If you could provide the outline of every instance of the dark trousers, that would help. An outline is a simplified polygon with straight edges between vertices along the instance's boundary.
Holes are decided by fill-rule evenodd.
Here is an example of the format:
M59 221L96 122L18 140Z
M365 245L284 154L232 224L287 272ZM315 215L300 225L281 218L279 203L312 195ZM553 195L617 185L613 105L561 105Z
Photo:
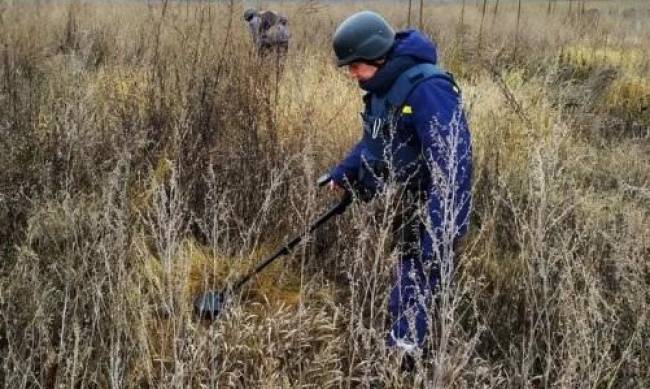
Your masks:
M432 252L432 241L426 229L426 202L422 195L406 193L397 206L397 217L393 226L394 237L399 251L399 259L394 274L394 281L389 300L388 307L392 321L391 330L387 337L387 344L391 347L395 346L411 350L424 347L427 337L434 296L438 286L440 277L439 268Z

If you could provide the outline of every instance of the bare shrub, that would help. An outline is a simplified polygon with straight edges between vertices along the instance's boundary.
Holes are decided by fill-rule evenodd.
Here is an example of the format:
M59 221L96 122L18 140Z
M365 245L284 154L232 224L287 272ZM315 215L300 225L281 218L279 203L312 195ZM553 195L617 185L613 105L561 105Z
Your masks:
M473 136L475 174L470 232L462 252L443 239L443 287L431 321L430 358L417 358L415 373L400 371L400 354L385 348L389 287L398 253L391 230L398 216L396 190L369 204L358 204L245 286L215 323L194 318L191 301L200 292L227 286L309 224L332 199L314 187L315 178L337 161L358 135L358 87L332 65L330 39L338 21L363 5L308 2L283 5L295 35L282 71L255 57L242 22L240 3L162 2L146 3L0 2L0 334L1 384L6 387L412 387L648 387L648 266L649 248L647 113L648 47L645 1L628 2L634 16L612 3L590 3L596 13L575 2L495 2L492 24L484 21L490 3L426 4L420 23L438 42L443 66L454 71L463 91ZM403 4L372 4L400 28L409 21ZM571 19L582 8L582 23Z

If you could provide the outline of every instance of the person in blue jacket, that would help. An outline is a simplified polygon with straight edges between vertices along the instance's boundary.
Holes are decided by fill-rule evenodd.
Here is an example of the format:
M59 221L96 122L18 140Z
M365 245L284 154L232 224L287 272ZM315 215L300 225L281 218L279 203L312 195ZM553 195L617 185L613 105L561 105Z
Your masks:
M453 266L453 253L459 241L468 230L471 202L471 184L472 170L471 137L462 105L460 91L452 76L437 65L436 45L421 32L411 29L396 33L389 23L377 13L365 11L352 15L339 25L333 37L333 44L338 66L347 66L350 74L367 93L363 98L363 136L343 160L330 173L330 188L338 192L353 188L368 199L382 194L387 185L396 184L403 190L407 207L416 208L421 201L426 206L426 217L404 222L398 229L402 247L408 248L401 252L395 283L388 298L392 327L386 343L413 353L425 347L431 322L433 300L440 286L441 273L449 275ZM410 220L418 212L411 212Z

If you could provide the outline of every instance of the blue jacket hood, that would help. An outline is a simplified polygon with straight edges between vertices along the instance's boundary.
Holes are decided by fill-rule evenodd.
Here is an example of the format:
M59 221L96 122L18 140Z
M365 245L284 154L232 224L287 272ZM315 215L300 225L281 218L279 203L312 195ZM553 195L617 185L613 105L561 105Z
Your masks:
M434 43L428 37L418 30L412 29L398 32L396 35L395 42L393 48L389 54L388 59L390 59L401 56L410 56L422 62L437 63L437 49Z
M402 31L397 33L393 47L386 57L387 61L371 79L366 81L360 82L360 87L368 92L377 93L385 93L399 75L409 68L420 63L429 63L436 64L437 60L437 52L435 44L422 33L413 29Z

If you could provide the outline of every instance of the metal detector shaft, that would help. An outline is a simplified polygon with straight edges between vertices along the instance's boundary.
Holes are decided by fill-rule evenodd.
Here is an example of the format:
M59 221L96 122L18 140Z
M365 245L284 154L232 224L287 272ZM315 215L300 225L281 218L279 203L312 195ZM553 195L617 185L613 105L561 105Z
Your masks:
M235 283L231 290L232 291L236 291L247 282L248 282L250 278L259 273L279 257L287 254L309 234L318 228L334 216L343 213L352 201L352 196L350 193L346 192L340 202L334 206L312 223L307 231L297 236L285 245L274 254L257 265L254 269L241 279Z

